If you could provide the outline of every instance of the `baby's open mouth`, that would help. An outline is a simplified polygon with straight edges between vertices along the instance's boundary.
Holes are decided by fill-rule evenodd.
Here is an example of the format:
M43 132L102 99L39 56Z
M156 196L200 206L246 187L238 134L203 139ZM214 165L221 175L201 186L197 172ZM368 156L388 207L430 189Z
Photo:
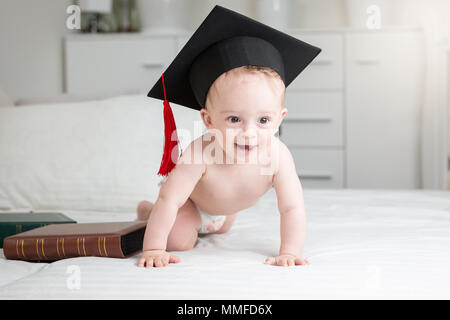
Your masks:
M242 145L235 143L235 146L239 149L245 151L250 151L256 148L258 146L256 145L246 145L248 144Z

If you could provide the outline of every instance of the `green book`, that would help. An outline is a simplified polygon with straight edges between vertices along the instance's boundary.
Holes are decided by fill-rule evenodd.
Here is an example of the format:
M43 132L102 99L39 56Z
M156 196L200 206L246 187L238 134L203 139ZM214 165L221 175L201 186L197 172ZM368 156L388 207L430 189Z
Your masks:
M9 236L27 231L44 226L52 224L57 224L78 223L65 215L61 213L55 212L44 212L40 213L30 212L27 213L23 212L17 213L0 213L0 248L3 248L3 239Z

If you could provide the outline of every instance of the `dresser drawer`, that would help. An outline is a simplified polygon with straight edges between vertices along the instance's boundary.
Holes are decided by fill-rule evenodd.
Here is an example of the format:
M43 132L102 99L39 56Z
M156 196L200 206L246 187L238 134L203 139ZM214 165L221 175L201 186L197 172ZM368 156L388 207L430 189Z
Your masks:
M288 146L343 146L343 93L340 91L331 92L289 92L286 96L286 106L288 110L287 114L282 123L280 137L283 142Z
M68 93L85 93L120 92L126 90L137 90L141 92L148 92L175 56L177 43L175 38L163 38L157 37L120 39L120 37L91 38L87 36L84 40L81 36L74 39L67 39L65 44L66 58L66 89Z
M343 188L344 184L343 180L344 174L344 170L343 166L344 162L343 157L343 150L339 149L324 149L302 148L289 148L291 152L295 162L296 169L303 187L308 188Z
M321 53L306 68L289 86L289 88L302 89L319 89L323 88L330 89L339 89L343 88L343 36L340 34L314 35L308 34L306 35L298 34L293 35L293 36L312 45L316 46L322 49Z

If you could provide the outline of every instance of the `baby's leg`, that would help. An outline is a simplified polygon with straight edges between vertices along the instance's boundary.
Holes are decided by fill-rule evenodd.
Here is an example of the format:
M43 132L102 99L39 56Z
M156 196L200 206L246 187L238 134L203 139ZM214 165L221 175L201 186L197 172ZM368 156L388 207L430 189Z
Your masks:
M188 199L184 205L179 209L175 222L169 234L167 244L167 251L181 251L188 250L192 249L195 245L198 237L198 232L201 227L201 220L200 215L192 201L193 200Z
M214 233L221 234L228 232L231 228L231 226L232 226L237 214L235 213L236 214L226 216L226 219L224 223L221 228L217 231Z
M149 217L152 209L154 205L153 203L145 200L144 200L140 202L137 207L137 221L144 221L148 220Z
M183 251L192 249L196 243L198 235L198 231L201 227L201 218L195 206L189 198L184 205L178 210L177 216L173 226L169 234L166 251ZM138 220L147 220L153 207L153 203L144 200L139 203L137 210Z

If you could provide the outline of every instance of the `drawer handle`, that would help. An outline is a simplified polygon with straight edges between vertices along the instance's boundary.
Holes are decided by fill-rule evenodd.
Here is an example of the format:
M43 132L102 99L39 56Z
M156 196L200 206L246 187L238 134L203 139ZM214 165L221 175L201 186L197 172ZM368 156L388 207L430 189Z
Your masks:
M299 174L299 178L314 179L332 179L332 174L328 172L312 172L314 171L306 172L308 171Z
M334 62L331 60L315 60L311 62L312 65L323 66L331 65Z
M332 117L328 116L323 116L317 115L319 116L313 116L305 117L307 116L299 117L286 117L285 121L291 121L310 122L330 122L332 121Z
M356 59L356 62L361 65L378 65L380 62L380 60L378 59Z
M142 65L143 68L148 69L156 69L163 68L164 64L159 62L143 62Z

